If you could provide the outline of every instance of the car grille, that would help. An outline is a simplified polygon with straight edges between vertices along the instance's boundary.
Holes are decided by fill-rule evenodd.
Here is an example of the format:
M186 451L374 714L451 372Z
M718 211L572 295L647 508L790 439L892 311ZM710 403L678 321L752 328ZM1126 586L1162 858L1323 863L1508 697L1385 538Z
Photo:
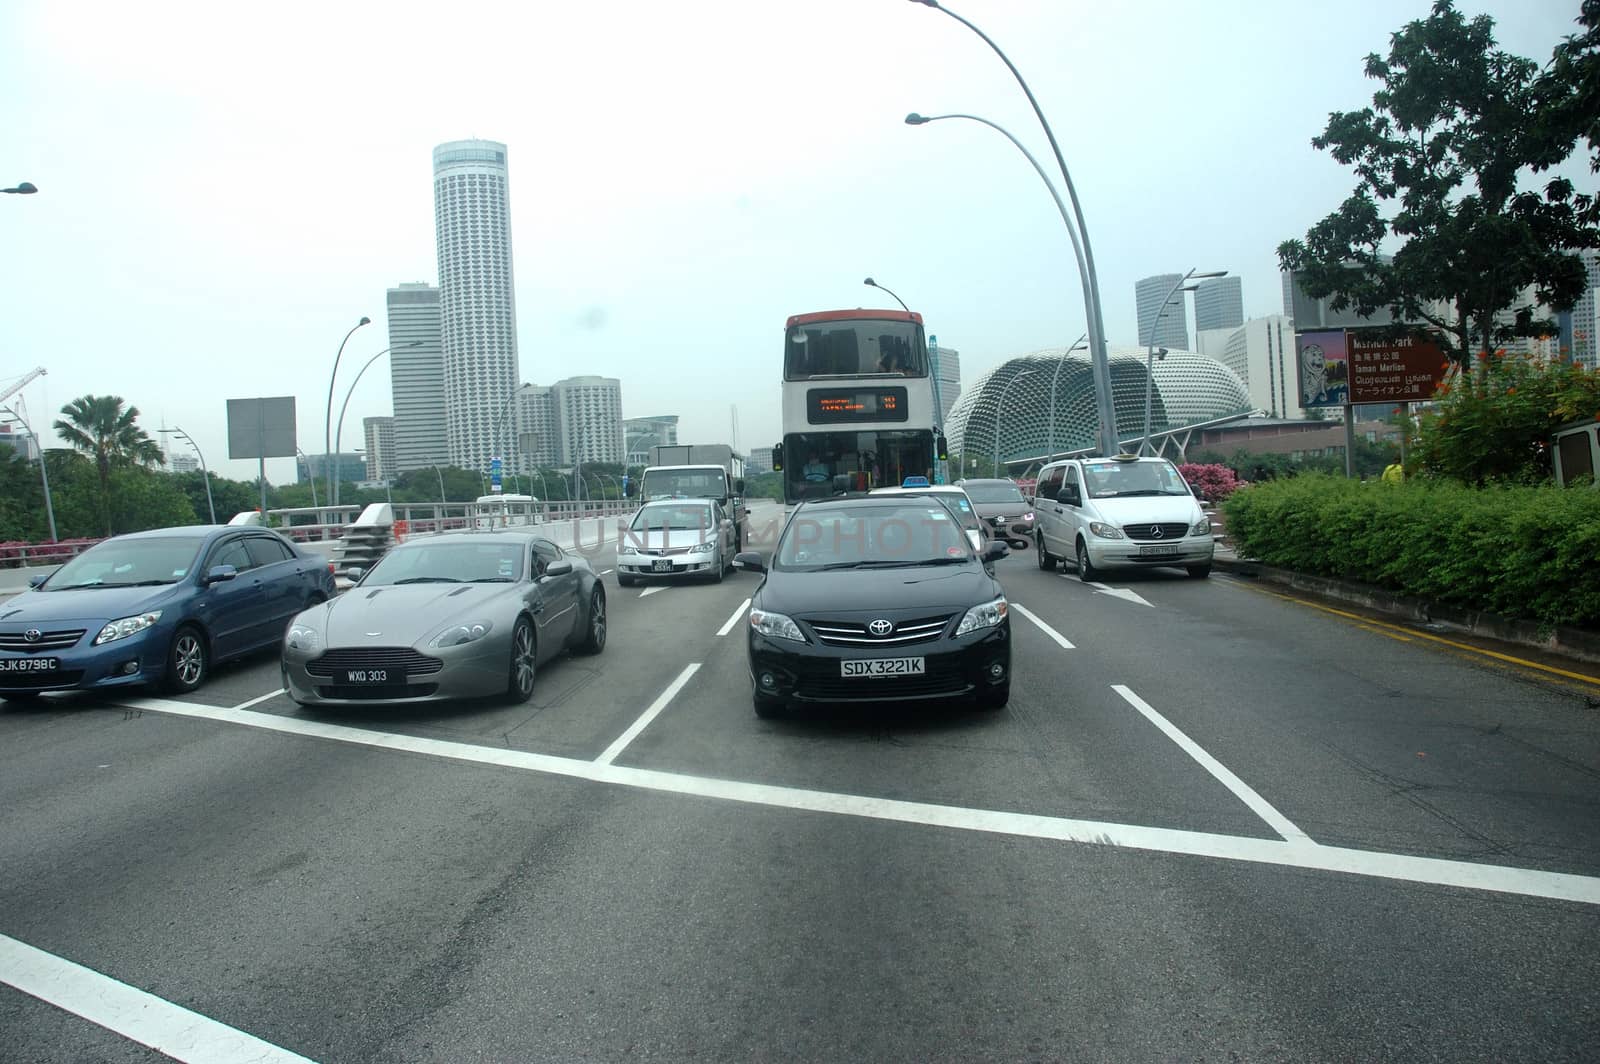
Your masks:
M1122 526L1123 531L1131 540L1142 540L1177 539L1187 535L1190 525L1183 523L1162 523L1158 524L1126 524Z
M877 636L868 631L866 624L860 622L825 620L805 620L822 643L830 645L863 647L884 646L901 646L933 640L941 636L952 614L941 616L896 622L894 630L886 636Z
M306 671L313 676L333 676L336 670L353 669L381 669L394 670L409 676L436 673L444 666L441 660L420 653L409 647L364 647L360 648L336 648L325 651L322 655L306 664Z
M7 673L0 677L0 689L9 690L38 690L73 687L82 680L83 670L58 670L43 672Z
M410 698L430 696L437 691L439 685L430 683L411 685L325 685L316 687L318 694L323 698L346 700L392 701Z
M26 653L62 650L73 646L85 635L86 629L44 631L37 642L28 642L21 632L0 633L0 650Z
M847 678L839 675L839 659L822 659L814 664L808 663L796 678L795 697L820 701L874 701L893 698L944 697L967 693L971 688L963 672L960 660L930 658L927 662L927 671L924 675L874 678Z

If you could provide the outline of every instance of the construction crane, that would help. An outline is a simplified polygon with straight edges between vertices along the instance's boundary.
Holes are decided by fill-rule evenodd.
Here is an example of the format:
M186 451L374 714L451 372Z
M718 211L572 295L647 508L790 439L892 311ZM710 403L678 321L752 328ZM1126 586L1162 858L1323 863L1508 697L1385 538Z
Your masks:
M4 402L32 381L40 376L46 375L47 371L42 366L25 374L18 380L0 392L0 402Z

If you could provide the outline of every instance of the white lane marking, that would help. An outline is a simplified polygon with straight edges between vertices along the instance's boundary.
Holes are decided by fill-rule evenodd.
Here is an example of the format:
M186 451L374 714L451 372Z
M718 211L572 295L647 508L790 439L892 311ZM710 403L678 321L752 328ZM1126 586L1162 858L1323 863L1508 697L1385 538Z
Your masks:
M248 700L232 708L238 710L248 709L285 693L281 688Z
M643 589L638 597L642 598L663 591L667 590L667 587L658 585Z
M1114 588L1098 582L1089 582L1089 586L1095 588L1097 593L1104 594L1138 604L1153 608L1152 604L1130 589L1124 588Z
M700 667L700 663L690 663L678 676L656 699L633 724L596 759L596 764L610 764L667 706Z
M746 609L750 606L751 600L747 598L741 603L730 617L716 633L718 637L726 636L738 622L743 615Z
M308 1059L61 957L0 934L0 981L32 996L172 1058L192 1064L235 1064L246 1061L267 1064L312 1064Z
M1073 644L1038 617L1020 604L1013 601L1009 606L1030 621L1064 649L1070 650L1075 648Z
M128 707L289 734L654 791L758 805L999 834L1333 872L1550 899L1600 906L1600 877L1316 845L1307 841L1284 841L913 802L717 779L361 729L252 711L236 711L154 698L117 703Z
M1310 846L1318 845L1253 789L1218 761L1125 685L1113 684L1112 689L1170 738L1286 840Z

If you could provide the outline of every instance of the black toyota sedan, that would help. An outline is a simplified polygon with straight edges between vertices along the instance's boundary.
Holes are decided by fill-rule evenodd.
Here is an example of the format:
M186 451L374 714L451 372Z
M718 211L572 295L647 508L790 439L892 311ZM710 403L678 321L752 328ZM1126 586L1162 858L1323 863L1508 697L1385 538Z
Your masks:
M1009 699L1011 656L1008 604L1000 584L986 571L984 563L1006 555L1005 545L991 542L982 555L974 550L956 518L937 496L875 495L803 502L785 526L768 567L758 553L740 553L735 564L765 574L749 609L748 656L756 714L773 717L792 704L958 699L989 710L1003 707Z

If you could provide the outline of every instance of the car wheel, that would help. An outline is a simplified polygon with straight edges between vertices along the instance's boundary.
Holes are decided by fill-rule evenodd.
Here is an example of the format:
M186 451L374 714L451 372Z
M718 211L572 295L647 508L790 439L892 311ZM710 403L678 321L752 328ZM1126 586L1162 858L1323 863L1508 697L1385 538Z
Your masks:
M190 625L184 625L175 634L168 654L165 681L166 690L172 693L188 693L200 687L209 674L209 653L204 636L198 629Z
M327 601L326 596L319 592L314 592L309 596L304 609L310 609Z
M1100 575L1091 562L1086 543L1080 539L1077 543L1076 553L1077 573L1081 580L1086 583L1097 581Z
M715 562L711 567L709 579L711 583L720 583L724 578L725 572L724 563L720 552Z
M536 655L537 650L533 627L526 617L519 617L511 636L511 647L506 694L513 702L524 703L531 698L534 691L537 667Z
M1042 534L1038 534L1037 539L1038 568L1045 571L1055 571L1058 565L1058 559L1047 551Z
M983 690L978 695L977 702L979 709L992 711L1004 708L1009 702L1010 686L1009 682L1000 686Z
M620 587L631 587L635 585L637 579L633 576L619 571L617 574L617 580Z
M1200 579L1206 579L1210 574L1212 567L1210 563L1203 563L1205 564L1190 565L1186 567L1186 571L1191 578Z
M758 692L752 692L752 703L755 714L761 719L772 719L780 717L784 714L786 707L784 700L763 695Z
M583 652L589 654L599 654L605 646L607 635L606 600L602 589L597 585L591 594L587 620L587 635L581 646Z

